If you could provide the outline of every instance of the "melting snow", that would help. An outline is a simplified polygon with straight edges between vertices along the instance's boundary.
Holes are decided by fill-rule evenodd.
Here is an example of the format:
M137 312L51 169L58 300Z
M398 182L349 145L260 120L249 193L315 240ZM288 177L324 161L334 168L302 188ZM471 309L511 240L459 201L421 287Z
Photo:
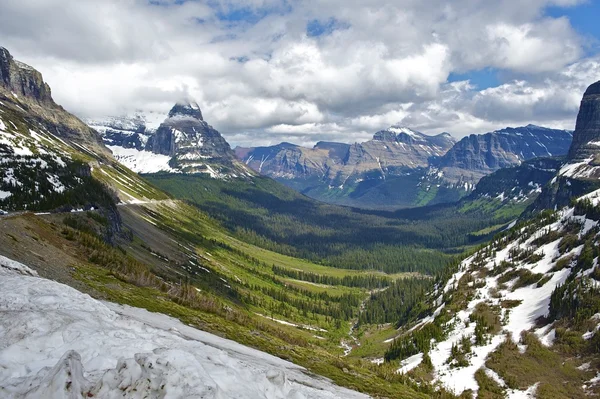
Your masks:
M99 302L72 288L52 281L31 276L34 272L18 263L0 256L0 307L4 314L0 321L0 385L1 397L32 397L59 398L91 395L103 398L141 397L284 398L361 398L366 396L334 385L329 380L306 374L303 368L275 357L187 326L172 318L140 309Z
M170 157L166 155L157 154L147 151L142 151L132 148L126 148L118 146L106 146L112 151L115 158L121 163L133 171L139 173L155 173L163 171L168 172L175 172L169 165Z

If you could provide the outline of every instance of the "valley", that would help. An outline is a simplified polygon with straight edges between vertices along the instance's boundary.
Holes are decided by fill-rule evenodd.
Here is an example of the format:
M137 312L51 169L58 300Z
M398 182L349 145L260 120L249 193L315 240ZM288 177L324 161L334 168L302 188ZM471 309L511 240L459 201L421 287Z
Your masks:
M472 397L584 397L598 394L598 320L600 313L598 282L599 188L596 143L600 138L600 82L589 87L584 96L575 132L529 125L454 140L447 132L432 137L395 124L361 144L321 142L311 149L289 144L270 147L232 149L223 136L205 120L199 106L192 100L175 102L168 114L82 121L55 103L40 73L0 48L0 208L10 212L0 217L0 304L11 320L3 321L0 351L0 395L8 397L35 397L50 391L53 397L165 397L277 397L467 398Z

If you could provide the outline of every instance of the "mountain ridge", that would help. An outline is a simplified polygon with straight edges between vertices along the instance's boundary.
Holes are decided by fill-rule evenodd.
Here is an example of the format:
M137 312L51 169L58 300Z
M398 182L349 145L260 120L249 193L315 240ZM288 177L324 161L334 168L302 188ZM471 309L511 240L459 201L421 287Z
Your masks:
M482 177L504 167L517 165L523 161L541 156L565 155L568 150L572 135L569 131L552 129L531 125L514 128L507 128L483 134L468 136L456 142L448 132L430 136L396 124L389 128L376 132L371 140L353 144L321 142L310 148L284 143L272 146L251 148L235 147L236 155L254 170L279 181L315 199L330 203L368 208L392 209L455 201L470 193Z

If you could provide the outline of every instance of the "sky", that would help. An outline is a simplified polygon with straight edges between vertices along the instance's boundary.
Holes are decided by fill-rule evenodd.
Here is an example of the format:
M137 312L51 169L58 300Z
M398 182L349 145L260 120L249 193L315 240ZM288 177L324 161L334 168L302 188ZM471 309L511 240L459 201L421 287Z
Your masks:
M0 7L0 43L18 59L37 68L51 87L55 101L82 118L98 118L131 114L137 111L166 113L175 102L191 98L200 104L205 120L221 132L232 145L253 146L274 144L285 141L309 146L319 141L359 142L392 125L404 125L431 135L446 131L457 137L531 123L551 127L573 129L581 97L587 86L600 79L600 0L508 0L493 2L485 0L187 0L2 0Z

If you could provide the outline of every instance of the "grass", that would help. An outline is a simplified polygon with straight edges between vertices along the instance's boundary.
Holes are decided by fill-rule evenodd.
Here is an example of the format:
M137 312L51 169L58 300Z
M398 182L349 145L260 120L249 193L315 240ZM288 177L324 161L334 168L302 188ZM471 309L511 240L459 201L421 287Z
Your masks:
M487 367L497 372L505 382L509 388L514 389L524 390L535 384L539 384L536 397L541 398L579 398L585 396L581 386L585 381L593 377L593 373L578 370L570 359L566 359L550 349L542 345L533 333L524 333L523 342L528 347L522 355L513 340L508 339L491 354L486 363Z
M318 340L306 340L306 344L301 345L302 340L295 337L303 332L294 331L295 329L260 320L255 322L250 326L243 326L221 317L185 307L173 302L161 292L151 288L134 286L116 278L108 271L98 267L76 265L75 277L97 291L102 292L107 299L114 302L142 308L152 312L158 312L172 316L187 324L226 338L233 339L245 345L259 349L308 368L312 372L329 377L337 384L373 395L389 397L424 398L429 396L417 392L405 383L387 380L369 368L364 361L340 358L317 346ZM262 326L261 330L255 331L256 326Z

